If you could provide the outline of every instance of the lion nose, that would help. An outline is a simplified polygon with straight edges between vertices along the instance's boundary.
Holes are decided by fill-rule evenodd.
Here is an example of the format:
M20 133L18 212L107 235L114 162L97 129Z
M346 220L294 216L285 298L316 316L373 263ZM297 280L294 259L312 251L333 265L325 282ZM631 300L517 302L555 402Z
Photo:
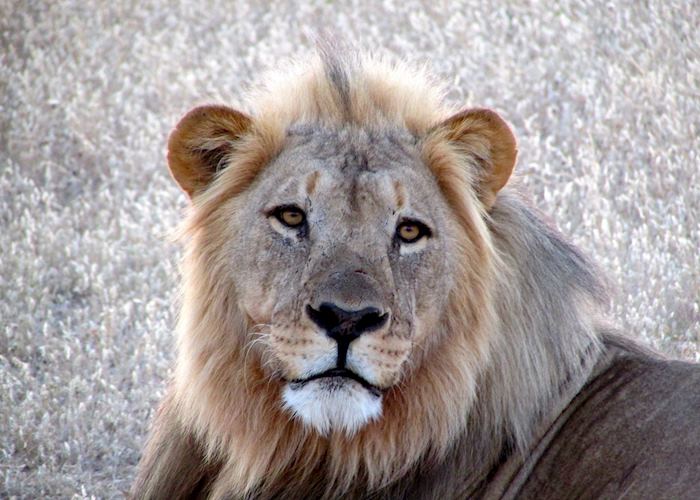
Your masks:
M379 329L386 323L389 314L383 313L378 308L372 307L368 307L355 311L349 311L327 302L323 302L317 310L308 304L307 309L307 313L312 321L326 332L328 336L337 341L345 340L343 341L351 342L364 333Z
M307 304L306 311L310 319L318 326L325 331L327 335L338 343L338 366L344 367L346 354L350 343L364 333L376 330L385 325L388 319L388 314L375 307L368 307L355 311L349 311L341 308L332 303L324 302L316 309Z

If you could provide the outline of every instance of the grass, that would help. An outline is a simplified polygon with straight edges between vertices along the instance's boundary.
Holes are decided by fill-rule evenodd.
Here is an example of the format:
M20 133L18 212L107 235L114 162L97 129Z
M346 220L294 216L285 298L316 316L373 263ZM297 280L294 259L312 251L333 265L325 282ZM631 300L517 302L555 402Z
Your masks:
M187 202L169 178L164 160L165 138L178 117L197 103L219 101L232 104L255 75L288 55L309 53L311 31L323 26L365 46L427 63L451 82L450 101L496 108L512 123L520 141L519 170L539 206L604 269L615 291L611 312L628 333L674 356L700 361L700 165L697 157L700 121L700 11L692 1L607 2L504 2L499 6L481 2L310 2L264 6L251 0L211 2L204 8L192 2L92 2L62 1L38 3L0 0L0 33L0 435L0 497L121 497L130 485L151 414L164 389L171 365L179 248L168 243L166 235L176 224Z

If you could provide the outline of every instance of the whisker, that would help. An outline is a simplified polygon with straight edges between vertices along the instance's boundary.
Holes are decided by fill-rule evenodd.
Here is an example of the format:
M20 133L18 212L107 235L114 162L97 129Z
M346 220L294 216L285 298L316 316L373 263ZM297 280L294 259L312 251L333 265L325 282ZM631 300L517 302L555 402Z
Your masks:
M255 324L248 333L250 339L246 344L243 350L243 355L244 373L243 382L245 391L248 392L250 388L249 386L248 373L248 357L255 346L259 344L265 345L269 345L268 341L271 334L269 331L272 325L262 324Z

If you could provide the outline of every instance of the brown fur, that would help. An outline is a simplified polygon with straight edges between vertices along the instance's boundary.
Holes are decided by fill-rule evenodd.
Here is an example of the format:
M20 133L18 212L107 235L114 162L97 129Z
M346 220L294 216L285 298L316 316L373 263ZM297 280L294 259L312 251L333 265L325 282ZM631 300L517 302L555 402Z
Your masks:
M469 323L475 331L457 348L447 343L435 350L432 369L418 372L401 384L412 391L398 390L386 395L383 418L352 438L333 436L329 439L306 432L277 407L278 384L271 382L245 356L244 346L225 338L228 331L248 331L251 323L221 297L228 295L215 280L223 272L216 269L225 243L219 239L226 216L216 210L226 200L231 200L254 179L263 161L246 161L253 151L267 150L268 159L275 152L262 144L281 142L288 126L314 112L313 120L345 119L345 114L334 108L333 86L318 72L306 77L298 90L294 81L285 80L286 93L300 98L281 103L275 99L272 110L266 108L263 99L249 136L236 149L244 152L246 158L235 157L236 167L225 170L209 190L193 201L195 210L188 224L189 250L185 262L184 303L180 331L195 329L181 339L178 375L184 371L180 399L186 424L199 433L211 458L229 454L221 475L227 478L213 494L222 496L228 491L252 491L255 487L273 490L281 479L291 488L298 488L310 480L319 463L327 461L328 493L346 491L358 481L373 489L392 482L422 459L438 460L463 430L463 416L468 413L469 400L441 400L442 413L420 411L434 406L435 395L457 393L474 383L473 376L486 348L479 325L489 323L489 250L479 233L486 233L476 203L465 205L472 192L460 164L441 165L436 159L427 160L452 199L466 234L462 235L464 289L455 295L454 314L445 319L448 332ZM434 154L432 141L443 141L453 126L465 126L460 119L434 128L433 115L417 102L436 92L431 88L415 88L415 78L386 82L386 72L370 67L376 71L368 73L367 94L354 94L356 106L350 112L351 120L368 125L387 126L395 120L416 132L430 134L423 152L427 158ZM489 158L488 143L481 143L480 158ZM269 91L267 95L280 100L279 92ZM209 340L207 347L200 345L202 337ZM402 84L398 92L390 86Z
M240 113L218 108L207 126L188 124L191 117L201 118L203 110L196 110L185 117L172 136L170 157L172 173L191 195L200 181L180 180L195 152L216 150L215 164L226 158L237 166L223 170L208 189L195 197L185 231L190 236L184 267L184 304L179 327L181 334L174 395L183 425L201 442L208 461L222 461L221 480L212 494L219 497L231 492L274 491L283 486L295 490L312 481L321 464L326 462L324 492L338 494L358 483L375 490L406 474L420 461L439 461L463 431L474 396L475 376L488 354L488 336L492 326L493 253L479 203L474 196L472 175L463 162L473 160L483 166L493 164L496 180L485 185L496 188L510 172L515 157L501 154L497 139L504 136L514 146L511 133L493 113L483 110L457 115L445 122L443 118L448 112L430 79L405 67L396 65L390 72L381 61L366 60L357 86L351 89L353 108L340 109L333 82L327 81L321 61L314 70L301 73L297 80L285 76L283 82L268 81L266 90L254 100L258 107L250 128L242 134ZM411 133L425 137L422 152L460 223L461 278L444 321L444 330L455 333L470 324L470 335L458 335L459 343L436 346L427 368L411 374L398 389L387 395L382 418L351 438L334 434L328 439L308 432L279 409L277 383L267 380L251 356L247 358L244 341L228 333L250 330L251 324L228 298L227 283L220 282L224 241L220 238L228 215L221 207L234 201L281 146L288 127L301 120L329 122L345 120L370 127L406 127ZM484 133L490 120L497 122L493 139ZM207 131L198 139L189 139L190 128ZM448 395L462 392L472 386L469 398L453 398ZM234 153L221 147L237 141ZM185 152L180 146L180 134L187 137ZM463 150L475 150L465 157Z
M265 85L251 97L255 111L250 117L224 107L197 109L185 117L171 137L169 159L173 176L193 200L182 232L187 244L183 268L183 305L179 323L178 359L173 387L155 423L133 492L138 498L163 498L199 492L217 498L321 497L387 495L430 483L424 474L434 468L433 481L445 470L466 475L460 484L477 489L504 451L526 450L546 419L559 413L585 382L600 354L601 291L586 262L512 193L499 194L512 172L516 153L515 140L506 123L492 111L479 109L456 112L443 104L439 87L423 72L370 57L339 64L327 55L310 65L293 66L265 79ZM255 343L256 320L240 308L235 282L228 279L227 235L230 222L241 209L241 196L285 146L289 129L299 122L373 130L404 130L414 137L419 156L434 177L452 213L451 237L459 257L453 286L438 326L442 334L426 339L414 351L399 383L385 393L382 416L351 436L336 432L324 437L291 418L278 402L282 382L269 376L265 351ZM287 346L301 351L309 340L300 332ZM377 347L389 363L395 345ZM309 192L319 189L315 176L305 184ZM398 188L395 193L402 205L404 195Z

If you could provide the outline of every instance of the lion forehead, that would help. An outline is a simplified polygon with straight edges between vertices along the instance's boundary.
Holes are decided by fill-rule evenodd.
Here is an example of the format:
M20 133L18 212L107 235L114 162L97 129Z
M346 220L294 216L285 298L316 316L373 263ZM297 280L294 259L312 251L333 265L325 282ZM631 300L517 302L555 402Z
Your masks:
M294 200L302 204L310 200L329 199L335 207L344 204L353 213L366 204L361 202L372 202L395 211L403 208L410 203L413 208L430 217L437 208L446 208L444 198L433 175L422 161L414 138L403 129L374 131L349 126L338 128L313 125L298 125L290 128L287 143L275 160L262 171L252 193L256 199L252 203L270 203L274 198Z

